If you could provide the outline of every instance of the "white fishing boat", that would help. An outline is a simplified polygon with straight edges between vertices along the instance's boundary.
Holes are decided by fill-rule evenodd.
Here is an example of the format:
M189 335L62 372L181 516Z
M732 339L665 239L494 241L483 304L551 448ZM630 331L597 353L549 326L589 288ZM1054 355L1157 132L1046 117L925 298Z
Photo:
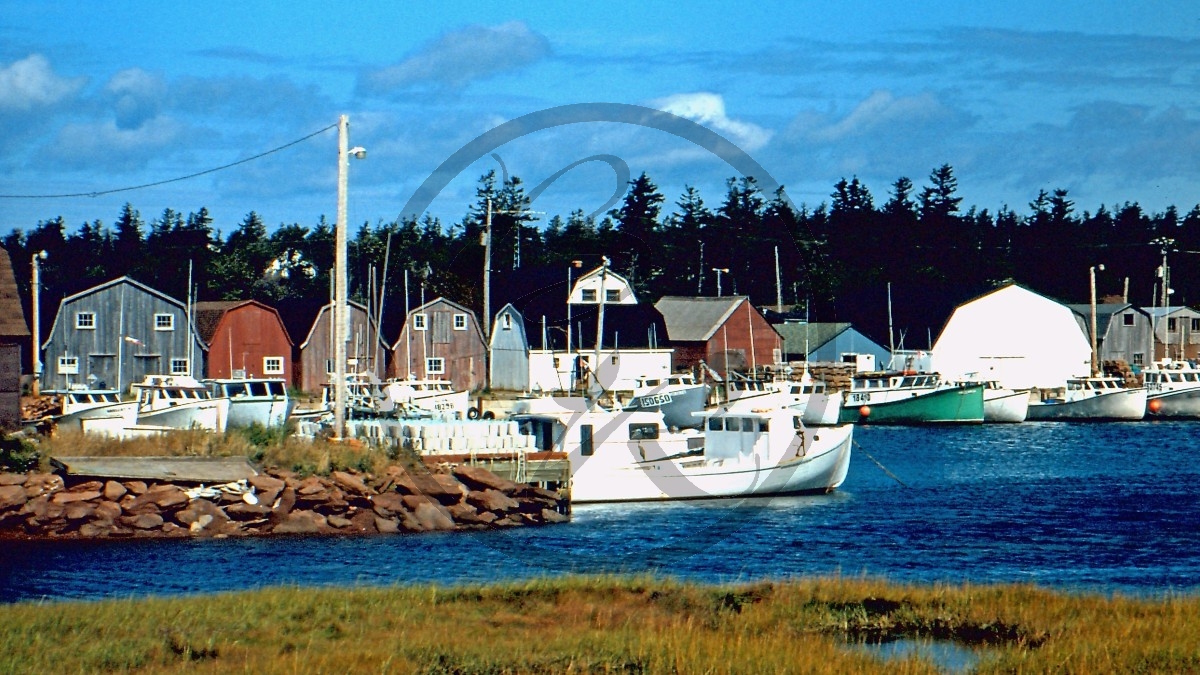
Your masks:
M664 424L662 412L643 410L608 410L578 398L564 399L547 397L518 401L510 418L519 423L522 433L533 435L535 450L567 453L571 467L571 493L573 502L599 502L721 498L806 493L825 493L840 487L847 474L851 452L852 425L807 430L796 409L773 406L756 408L734 404L719 406L702 413L703 429L671 430Z
M457 389L450 380L431 378L423 379L407 378L405 379L390 379L383 385L382 395L388 402L385 406L392 410L401 411L406 408L413 408L438 414L455 416L459 418L479 418L479 411L470 406L468 391Z
M660 410L663 414L665 424L669 427L680 428L698 428L702 420L694 414L703 411L708 401L709 388L707 384L697 381L691 373L677 373L664 377L639 377L635 379L635 386L630 397L622 406L627 410Z
M1144 382L1147 392L1147 414L1153 417L1200 417L1200 368L1193 361L1168 360L1158 362L1143 371Z
M806 426L833 426L838 424L842 402L842 394L829 389L824 381L814 379L805 369L799 381L784 379L762 380L730 380L726 385L726 403L759 407L767 405L793 408L801 412L802 420Z
M122 400L119 391L112 389L94 389L84 385L71 385L67 390L43 392L61 397L62 413L53 420L59 431L84 431L98 426L97 420L120 420L111 424L128 427L136 424L139 404L137 400Z
M209 386L210 393L216 398L228 398L230 402L226 427L247 427L256 424L266 427L280 426L284 424L292 412L296 402L288 394L286 381L280 378L217 378L203 381Z
M1036 390L1028 407L1027 421L1099 421L1140 420L1145 416L1147 408L1147 390L1143 387L1129 387L1122 378L1101 375L1068 379L1064 387L1048 390Z
M976 373L967 373L968 379L955 383L960 385L967 384L983 384L983 410L985 423L1019 423L1026 420L1031 394L1029 389L1014 389L1005 387L997 381L992 380L984 381L976 379Z
M184 375L149 375L142 382L131 385L138 397L138 424L179 429L197 428L223 433L226 427L230 405L229 398L214 398L206 387L193 377Z

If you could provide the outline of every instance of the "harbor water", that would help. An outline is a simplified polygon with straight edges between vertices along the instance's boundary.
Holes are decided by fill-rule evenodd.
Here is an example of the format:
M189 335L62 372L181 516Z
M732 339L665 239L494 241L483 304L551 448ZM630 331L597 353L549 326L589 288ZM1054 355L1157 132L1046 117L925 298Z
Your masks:
M652 573L705 582L822 575L869 576L900 582L1025 582L1073 592L1117 592L1149 596L1200 589L1200 465L1196 461L1200 422L1042 423L934 428L858 427L850 475L840 490L828 495L752 499L577 506L571 524L484 532L350 537L142 541L0 541L0 601L203 593L281 585L301 586L483 583L571 573Z

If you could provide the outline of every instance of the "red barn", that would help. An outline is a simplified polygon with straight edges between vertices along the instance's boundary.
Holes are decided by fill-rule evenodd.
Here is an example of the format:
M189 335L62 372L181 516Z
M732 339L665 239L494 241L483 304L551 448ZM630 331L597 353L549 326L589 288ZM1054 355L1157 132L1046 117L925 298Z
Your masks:
M206 376L210 378L228 378L237 376L258 377L277 377L285 379L289 385L294 384L292 355L293 344L277 310L255 300L241 301L201 302L195 303L195 319L197 330L203 342L208 345Z
M725 378L730 371L746 373L757 367L771 366L781 361L783 341L781 336L759 311L751 304L747 296L698 297L664 296L655 305L664 318L670 346L675 349L674 364L676 368L693 368L702 360Z

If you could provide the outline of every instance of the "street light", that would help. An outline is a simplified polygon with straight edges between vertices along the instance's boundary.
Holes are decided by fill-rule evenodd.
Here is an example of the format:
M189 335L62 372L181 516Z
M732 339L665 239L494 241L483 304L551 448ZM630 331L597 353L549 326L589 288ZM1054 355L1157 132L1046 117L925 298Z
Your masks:
M724 273L728 274L730 270L727 268L715 268L715 267L711 270L717 273L717 295L718 297L722 296L721 283L722 274Z
M348 115L340 115L338 125L337 217L335 243L335 293L333 318L334 324L334 375L335 379L334 434L335 440L342 440L345 436L346 403L347 395L346 369L348 334L348 234L347 200L349 156L361 159L366 158L366 149L360 146L348 149Z
M1103 264L1099 264L1089 268L1090 286L1090 303L1091 363L1091 374L1093 377L1099 374L1098 364L1097 313L1096 271L1103 271L1105 268Z
M40 284L40 261L47 258L48 254L44 249L32 255L32 280L31 284L32 288L31 304L32 308L32 370L31 393L35 398L40 395L41 358L40 353L40 315L39 306Z

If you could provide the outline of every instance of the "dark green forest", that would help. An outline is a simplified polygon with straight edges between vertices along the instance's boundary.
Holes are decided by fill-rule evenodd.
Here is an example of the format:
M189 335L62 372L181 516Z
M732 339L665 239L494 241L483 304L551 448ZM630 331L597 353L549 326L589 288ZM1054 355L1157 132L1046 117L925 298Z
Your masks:
M1152 215L1132 201L1081 211L1064 188L1040 192L1019 208L964 208L952 166L933 169L921 188L906 176L895 180L880 199L856 176L836 182L827 201L815 206L791 203L783 189L765 195L753 177L728 178L725 193L708 199L690 186L671 203L646 173L631 181L619 208L593 215L580 210L536 222L524 184L518 176L499 180L493 171L479 178L475 198L459 221L447 225L432 216L363 223L350 233L351 295L365 303L386 287L388 315L402 315L405 274L414 303L421 285L428 300L441 295L479 311L482 307L483 233L487 199L492 202L494 280L539 279L531 270L566 269L574 259L590 270L605 256L634 284L643 302L665 295L716 295L716 268L722 269L722 293L748 295L759 307L790 306L794 316L815 321L849 321L886 346L889 282L897 336L904 333L907 347L926 346L956 305L1010 279L1063 302L1087 302L1089 267L1103 263L1096 280L1101 296L1128 293L1129 302L1150 306L1164 251L1171 256L1174 305L1200 296L1199 280L1189 273L1192 256L1200 252L1200 204L1181 217L1173 206ZM272 305L300 298L321 301L329 297L335 229L323 216L313 225L283 223L271 228L253 211L235 225L215 223L203 206L186 214L169 208L148 220L130 203L108 224L100 219L75 225L55 216L4 236L26 304L29 297L31 255L43 250L41 303L45 320L50 322L62 297L126 274L181 300L188 297L189 268L197 300L257 299Z

